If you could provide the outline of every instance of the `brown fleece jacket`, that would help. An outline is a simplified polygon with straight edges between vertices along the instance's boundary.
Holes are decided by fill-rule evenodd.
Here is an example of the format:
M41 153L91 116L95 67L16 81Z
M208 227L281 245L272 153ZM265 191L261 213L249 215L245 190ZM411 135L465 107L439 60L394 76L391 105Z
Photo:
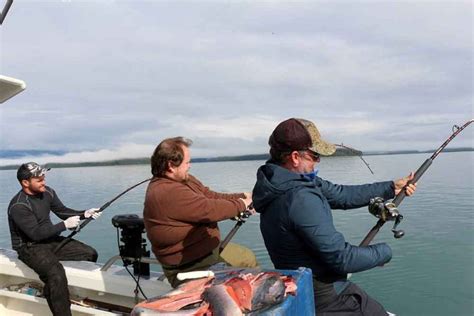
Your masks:
M208 254L219 245L220 235L217 222L234 217L246 209L243 201L238 199L245 197L243 193L233 194L228 194L213 192L194 177L190 175L189 180L185 182L180 182L165 178L154 178L147 187L144 206L144 220L147 236L151 243L153 252L160 262L167 265L185 264Z

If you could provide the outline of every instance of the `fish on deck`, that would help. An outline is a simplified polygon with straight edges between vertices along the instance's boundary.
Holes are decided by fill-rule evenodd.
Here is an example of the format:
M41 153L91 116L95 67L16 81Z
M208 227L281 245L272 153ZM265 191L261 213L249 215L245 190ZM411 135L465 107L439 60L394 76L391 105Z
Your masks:
M208 277L187 281L165 295L145 301L135 306L132 312L133 316L158 315L191 315L200 316L211 315L216 316L225 315L238 316L264 310L282 302L288 294L295 295L297 287L291 276L283 275L277 272L250 272L242 270L238 273L230 272L224 274L220 273L217 277Z

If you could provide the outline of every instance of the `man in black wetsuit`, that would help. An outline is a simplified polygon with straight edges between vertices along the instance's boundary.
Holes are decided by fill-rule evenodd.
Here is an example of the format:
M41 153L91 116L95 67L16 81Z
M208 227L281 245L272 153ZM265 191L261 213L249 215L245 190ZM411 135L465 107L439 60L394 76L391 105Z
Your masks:
M45 185L45 173L48 169L33 162L21 164L17 172L17 178L22 188L12 199L8 208L8 218L13 249L17 251L19 259L35 271L44 283L44 295L52 312L56 316L64 316L71 315L69 295L65 271L59 260L82 260L95 262L98 256L96 251L91 247L73 239L64 245L58 252L54 254L54 249L65 237L60 236L60 232L77 227L81 219L92 217L95 220L100 214L97 208L92 208L85 211L78 211L65 207L53 189ZM63 220L56 224L51 223L50 210Z

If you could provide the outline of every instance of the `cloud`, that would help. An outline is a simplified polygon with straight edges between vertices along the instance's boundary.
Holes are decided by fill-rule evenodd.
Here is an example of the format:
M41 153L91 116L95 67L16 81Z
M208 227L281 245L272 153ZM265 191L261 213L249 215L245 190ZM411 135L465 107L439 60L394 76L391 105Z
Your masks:
M96 162L116 160L130 158L142 158L151 156L154 146L150 145L128 144L122 144L118 148L110 149L105 149L94 151L72 152L62 155L52 155L30 156L25 156L20 158L0 159L0 165L17 165L29 161L34 161L41 164L50 163L66 163L89 162Z
M129 2L107 1L15 2L0 35L0 73L26 80L27 90L0 107L0 149L42 149L72 151L72 155L63 159L83 159L105 150L111 156L143 154L140 148L153 148L162 138L182 135L196 140L193 149L195 155L203 156L257 153L266 152L268 136L279 121L291 117L302 117L314 120L326 138L365 150L424 149L436 146L453 124L458 124L472 117L473 81L472 3L468 1L434 2L311 1L288 4L281 2ZM455 144L470 145L471 141L461 138ZM116 148L131 146L123 153Z

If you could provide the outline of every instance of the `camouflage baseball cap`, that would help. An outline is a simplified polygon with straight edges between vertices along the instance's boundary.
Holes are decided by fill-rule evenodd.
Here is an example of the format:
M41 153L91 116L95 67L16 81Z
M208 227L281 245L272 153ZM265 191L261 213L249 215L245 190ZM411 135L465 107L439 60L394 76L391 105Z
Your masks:
M44 176L46 172L50 170L50 168L43 167L38 164L34 162L23 163L18 169L17 172L17 177L18 181L27 180L33 177L39 177Z
M303 150L310 150L324 156L331 156L336 150L335 145L325 141L321 137L321 135L313 122L303 119L291 118L280 123L275 129L269 139L269 144L272 148L282 152L287 152Z

